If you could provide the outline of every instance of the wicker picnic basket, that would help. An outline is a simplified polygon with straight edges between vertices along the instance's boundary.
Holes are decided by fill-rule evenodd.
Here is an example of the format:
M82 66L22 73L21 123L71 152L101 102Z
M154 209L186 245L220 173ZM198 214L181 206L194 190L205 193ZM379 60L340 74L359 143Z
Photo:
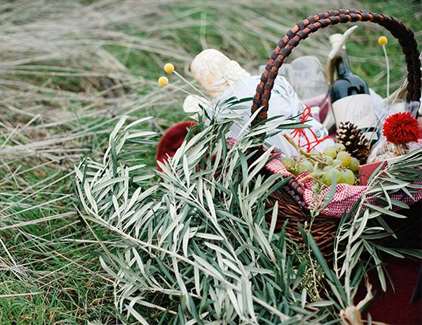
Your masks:
M266 120L269 101L274 82L280 68L296 46L311 34L322 28L340 23L357 22L371 22L383 26L399 41L406 60L407 68L407 95L406 100L408 106L418 107L421 94L421 66L417 44L413 32L401 22L394 18L380 14L353 9L339 9L325 12L306 18L291 29L282 37L267 63L258 85L251 110L253 115L257 109L262 108L253 123L258 123ZM278 228L286 224L286 232L292 240L304 241L299 231L299 225L309 224L310 220L306 206L303 201L303 188L301 184L292 178L288 185L273 194L270 203L278 201L279 211L277 223ZM326 218L321 216L314 219L312 223L311 233L323 252L330 252L340 218Z

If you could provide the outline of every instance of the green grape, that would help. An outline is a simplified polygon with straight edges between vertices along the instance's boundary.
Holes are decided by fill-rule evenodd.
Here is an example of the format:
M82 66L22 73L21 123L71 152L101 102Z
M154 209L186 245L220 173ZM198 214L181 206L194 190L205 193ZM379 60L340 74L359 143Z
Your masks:
M336 167L341 166L342 165L342 161L340 159L337 159L333 160L333 166Z
M347 184L352 185L355 183L356 179L354 174L350 169L346 169L342 171L342 182Z
M299 173L306 172L312 172L314 169L314 167L312 163L308 160L304 159L305 160L299 161L298 166L298 171Z
M314 170L311 174L313 178L321 178L323 176L324 172L319 169L314 169Z
M351 155L347 152L343 151L340 151L337 155L337 159L341 161L341 166L344 167L349 167L352 159Z
M337 152L336 147L329 147L325 149L323 153L327 156L333 158L331 159L335 159L337 155Z
M324 157L325 159L325 161L324 162L328 165L332 165L334 160L332 157L328 156Z
M358 159L357 159L353 157L352 157L349 167L352 171L357 172L359 169L360 164Z
M326 175L323 175L321 180L323 184L327 185L325 186L330 186L332 184L332 180L325 174Z
M344 145L339 143L336 143L335 147L337 151L338 152L345 151L346 149Z
M335 168L331 168L327 170L326 170L322 176L322 179L321 179L324 184L328 186L332 185L336 180L337 176L337 171Z
M294 169L296 163L295 160L289 157L286 157L282 159L282 162L286 169L290 171L290 170Z
M343 172L341 170L335 169L335 173L336 181L337 184L344 183L343 174Z

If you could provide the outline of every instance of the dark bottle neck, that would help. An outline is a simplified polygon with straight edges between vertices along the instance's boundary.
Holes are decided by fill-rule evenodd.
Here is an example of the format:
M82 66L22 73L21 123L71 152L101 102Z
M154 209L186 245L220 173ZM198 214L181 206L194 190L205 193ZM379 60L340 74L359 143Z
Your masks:
M339 61L336 67L337 69L337 73L339 78L352 74L352 72L349 65L347 61L348 61L346 57L342 56L344 57L339 58Z
M332 86L330 91L331 101L333 103L338 100L349 96L363 94L370 94L369 89L367 83L362 79L358 76L354 74L351 70L347 56L343 56L337 59L335 63L337 74L337 78L334 82Z

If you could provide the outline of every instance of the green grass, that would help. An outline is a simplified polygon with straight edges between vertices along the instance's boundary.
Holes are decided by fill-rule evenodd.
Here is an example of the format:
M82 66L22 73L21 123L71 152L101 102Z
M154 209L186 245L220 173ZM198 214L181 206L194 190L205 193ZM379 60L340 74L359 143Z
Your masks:
M180 108L185 94L171 90L158 90L155 83L164 62L172 61L182 74L188 74L188 65L194 55L204 47L220 49L253 72L265 61L278 38L291 26L305 16L331 7L329 0L324 8L314 5L320 1L257 1L246 4L240 0L207 2L182 0L160 5L155 1L131 2L81 1L65 1L47 6L35 1L31 7L27 1L10 2L0 5L0 36L7 40L0 47L0 61L4 65L0 78L0 199L0 324L48 324L53 323L80 324L96 320L112 324L118 316L113 308L113 285L99 264L98 258L103 250L98 240L107 241L106 246L113 249L113 237L98 226L92 229L80 218L73 192L73 166L84 156L97 156L104 150L108 134L119 117L126 114L132 119L149 115L156 116L153 126L158 132L186 117ZM369 81L370 86L385 95L385 70L382 52L375 42L383 32L380 28L361 26L348 47L354 71ZM350 6L366 8L396 16L410 25L416 32L419 45L422 39L421 9L417 1L350 1ZM327 43L328 31L322 31L304 42L292 57L313 53L323 61L328 50ZM390 38L388 49L392 67L392 88L399 85L404 74L404 61L396 42ZM139 152L149 166L154 166L154 150ZM86 15L87 6L91 4L99 7L88 7L91 16ZM345 28L337 26L330 31L341 31Z

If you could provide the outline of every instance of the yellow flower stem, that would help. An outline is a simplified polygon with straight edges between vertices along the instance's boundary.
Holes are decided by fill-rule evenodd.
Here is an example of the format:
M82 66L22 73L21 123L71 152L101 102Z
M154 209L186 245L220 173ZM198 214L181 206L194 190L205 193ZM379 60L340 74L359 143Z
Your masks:
M194 84L183 77L183 76L176 71L174 71L173 74L174 74L184 82L190 86L191 88L197 92L202 96L206 98L208 98L209 97L205 94L199 89L193 85Z
M170 87L177 90L182 92L188 95L190 95L192 94L185 89L181 87L175 85L171 83L169 83L166 87L166 88Z
M390 95L390 69L388 56L387 52L386 47L385 45L382 45L382 47L384 54L386 63L387 75L387 88L386 92L387 96L386 95L387 99Z

